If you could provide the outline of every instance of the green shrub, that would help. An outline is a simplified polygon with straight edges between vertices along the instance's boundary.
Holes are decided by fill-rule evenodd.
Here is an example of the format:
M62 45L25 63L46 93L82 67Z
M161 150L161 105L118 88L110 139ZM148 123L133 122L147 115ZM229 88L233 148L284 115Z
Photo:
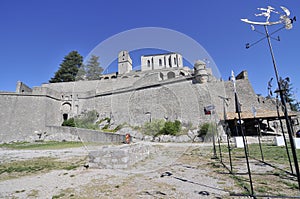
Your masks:
M109 124L111 120L112 119L107 117L103 120L106 120Z
M213 136L215 133L216 129L215 129L216 127L214 123L205 123L199 126L198 137L201 137L207 139L205 140L210 140Z
M122 128L124 124L120 124L114 128L114 132L116 132Z
M176 120L174 122L170 121L166 121L162 119L154 119L156 120L152 120L152 122L147 122L142 126L142 130L146 135L157 136L162 134L165 135L178 135L179 132L181 132L182 126L180 121Z
M107 117L105 118L103 118L96 122L97 124L101 124L102 122L107 121L109 124L111 120L111 118Z
M76 117L77 120L76 121L84 124L89 123L95 123L98 117L98 114L96 110L91 110L93 111L88 111L81 114L80 116Z
M152 120L152 122L146 122L142 127L142 132L147 135L155 136L157 134L164 128L165 122L163 119L154 119L156 120Z
M62 126L66 126L75 127L75 122L74 118L72 118L65 120L62 124Z
M105 130L109 128L109 125L107 124L101 129L104 130Z
M181 130L181 122L177 120L176 120L173 122L169 121L165 122L163 129L159 132L159 134L168 135L174 135L174 136L178 134Z
M99 129L98 125L94 122L97 120L98 114L98 113L94 110L86 112L85 112L78 116L74 118L69 118L71 119L65 120L62 124L62 126L66 126L82 128L95 130Z

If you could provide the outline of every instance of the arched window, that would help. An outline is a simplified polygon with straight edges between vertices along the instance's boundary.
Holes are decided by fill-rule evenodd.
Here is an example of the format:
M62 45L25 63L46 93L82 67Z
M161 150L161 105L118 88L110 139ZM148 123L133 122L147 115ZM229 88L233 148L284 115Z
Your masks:
M169 72L168 71L167 76L168 79L175 78L175 73L173 72Z
M62 104L61 109L63 113L63 114L67 114L70 113L72 105L68 102L66 102Z
M175 56L174 59L174 64L177 65Z
M159 59L159 66L162 66L162 61L163 60Z
M147 60L147 66L150 67L150 60Z

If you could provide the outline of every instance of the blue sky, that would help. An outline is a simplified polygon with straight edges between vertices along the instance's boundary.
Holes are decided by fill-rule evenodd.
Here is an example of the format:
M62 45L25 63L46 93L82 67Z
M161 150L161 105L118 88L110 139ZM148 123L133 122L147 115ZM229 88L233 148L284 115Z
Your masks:
M185 1L181 0L154 0L150 1L140 0L116 1L86 0L0 0L0 62L1 66L0 81L0 90L14 91L18 80L22 81L31 87L40 85L50 79L58 69L63 57L73 50L77 50L84 58L101 42L114 35L127 30L144 27L159 27L171 29L182 33L190 37L203 46L213 59L221 73L223 79L228 79L232 69L237 73L247 69L252 84L256 93L267 96L267 83L270 78L275 77L271 58L266 39L249 49L245 49L245 44L255 42L263 36L251 30L250 26L240 21L240 18L259 19L253 15L260 12L255 8L270 5L278 9L282 5L290 9L291 15L300 17L300 1L294 0L281 1L277 0L229 0L225 1L215 0L206 1L202 0ZM272 42L280 76L285 77L289 76L299 100L300 92L299 72L300 64L300 18L291 30L282 30L273 36L280 35L281 42L273 41ZM274 81L272 86L276 87Z

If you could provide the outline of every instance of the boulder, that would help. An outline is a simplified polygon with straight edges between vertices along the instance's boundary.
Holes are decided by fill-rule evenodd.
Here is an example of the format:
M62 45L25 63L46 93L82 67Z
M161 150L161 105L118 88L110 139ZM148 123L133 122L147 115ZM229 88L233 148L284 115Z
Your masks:
M176 141L175 142L183 143L187 142L191 142L192 141L190 137L187 135L181 135L176 137Z
M191 141L195 141L195 139L197 139L199 134L197 129L193 130L189 130L187 135L190 139Z
M144 135L141 133L135 130L134 130L130 127L127 127L123 128L116 132L117 133L123 135L130 134L130 135L132 139L132 141L142 140L144 139Z

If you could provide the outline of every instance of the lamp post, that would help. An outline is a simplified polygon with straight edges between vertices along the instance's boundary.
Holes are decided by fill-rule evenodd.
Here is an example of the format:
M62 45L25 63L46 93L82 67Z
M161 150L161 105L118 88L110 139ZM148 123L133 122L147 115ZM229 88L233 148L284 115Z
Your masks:
M227 120L226 105L228 105L227 102L228 100L229 102L230 98L222 97L224 96L219 96L219 98L221 98L223 102L223 104L224 124L227 137L227 144L229 156L230 166L230 171L232 174L233 170L232 162L231 153L230 138L230 134L228 125L226 121Z
M261 144L261 132L260 125L260 121L256 119L256 114L257 112L255 107L253 105L252 110L252 111L254 119L255 124L254 127L256 128L259 142L260 149L262 161L264 162L264 158Z
M214 113L215 107L214 105L209 105L205 107L204 106L204 111L205 115L210 115L210 120L212 123L212 114ZM212 129L213 139L213 152L214 154L213 159L217 159L216 149L215 142L215 133L213 127L210 128L212 128L211 131Z
M249 152L248 151L248 146L246 141L245 136L242 125L241 114L241 107L238 98L236 87L236 81L235 76L233 71L232 70L231 76L231 80L233 83L234 90L235 102L236 113L238 113L238 120L240 125L240 129L242 136L244 148L245 155L246 159L247 167L249 178L250 185L251 191L251 196L255 195L254 194L254 191L252 181L251 171L248 156Z
M276 32L284 28L288 29L288 30L292 28L293 21L297 21L296 20L295 16L293 19L289 18L290 14L290 11L286 8L282 6L281 5L281 9L284 11L281 13L276 11L273 7L269 6L266 8L259 8L257 9L263 11L263 12L259 14L255 14L255 16L261 16L266 17L266 21L264 22L259 22L251 21L247 19L241 19L242 21L246 23L251 24L252 30L255 30L254 25L264 26L265 34L266 36L262 39L267 38L269 48L272 60L273 66L274 71L278 87L280 97L282 105L284 110L283 110L286 123L292 151L294 162L295 168L297 175L298 185L299 191L300 189L300 177L299 168L296 151L295 149L295 145L293 137L293 131L291 125L291 123L288 117L287 107L279 77L277 67L271 42L271 36L273 33L270 34L268 30L268 26L279 24L283 24L284 26L275 31ZM269 21L270 17L272 13L279 15L279 20L277 21ZM253 46L253 45L248 44L247 43L246 48ZM255 44L258 42L254 43Z

